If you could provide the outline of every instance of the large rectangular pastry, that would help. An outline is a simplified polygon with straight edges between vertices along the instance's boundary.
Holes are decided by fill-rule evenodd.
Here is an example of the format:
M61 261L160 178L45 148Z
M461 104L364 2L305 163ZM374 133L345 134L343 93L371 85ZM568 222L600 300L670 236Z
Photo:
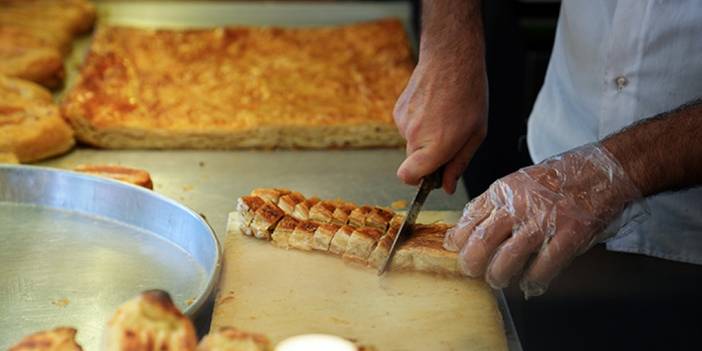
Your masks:
M210 149L253 148L316 148L397 146L404 143L393 122L392 114L394 103L406 85L414 65L408 40L400 20L386 19L337 27L305 28L241 27L177 30L158 30L121 27L103 27L97 31L78 82L68 95L63 106L64 114L76 130L78 139L86 143L105 148L187 148Z

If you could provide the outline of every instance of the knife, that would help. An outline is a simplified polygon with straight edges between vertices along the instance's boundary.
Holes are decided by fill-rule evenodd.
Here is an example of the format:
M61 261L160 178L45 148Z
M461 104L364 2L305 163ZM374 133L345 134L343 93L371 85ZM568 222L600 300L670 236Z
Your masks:
M389 253L384 262L380 267L378 271L378 275L382 275L388 268L393 257L401 237L406 237L411 234L412 228L423 205L429 193L433 190L440 187L442 183L443 173L443 166L431 174L423 177L419 184L419 188L410 206L409 210L396 235L389 249Z

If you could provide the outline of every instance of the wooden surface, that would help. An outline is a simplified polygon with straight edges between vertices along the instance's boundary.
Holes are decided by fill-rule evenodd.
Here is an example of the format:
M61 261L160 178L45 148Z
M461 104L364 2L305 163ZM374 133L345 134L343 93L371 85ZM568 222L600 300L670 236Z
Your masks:
M440 277L424 273L390 272L379 278L375 270L346 263L337 257L319 253L280 249L267 242L240 235L230 223L224 246L224 265L220 285L214 308L212 327L235 326L246 330L264 333L276 342L290 336L309 333L328 333L358 340L362 344L375 346L379 351L400 350L507 350L507 344L494 295L483 281L453 277ZM441 220L450 223L458 218L458 212L426 212L421 213L419 221L426 223Z

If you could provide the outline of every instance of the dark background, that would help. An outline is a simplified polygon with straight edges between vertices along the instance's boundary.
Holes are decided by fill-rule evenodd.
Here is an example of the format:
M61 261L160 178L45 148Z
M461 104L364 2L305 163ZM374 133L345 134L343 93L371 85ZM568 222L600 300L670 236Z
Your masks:
M702 311L702 269L695 265L678 263L639 255L607 252L601 244L575 260L554 282L545 295L525 301L515 284L504 291L524 349L528 351L537 350L702 350L702 323L699 319ZM525 140L527 119L542 83L552 48L560 4L556 1L485 0L483 6L490 101L489 108L489 125L487 137L464 174L463 180L470 197L478 196L495 180L531 163ZM416 13L421 14L418 0L415 4Z

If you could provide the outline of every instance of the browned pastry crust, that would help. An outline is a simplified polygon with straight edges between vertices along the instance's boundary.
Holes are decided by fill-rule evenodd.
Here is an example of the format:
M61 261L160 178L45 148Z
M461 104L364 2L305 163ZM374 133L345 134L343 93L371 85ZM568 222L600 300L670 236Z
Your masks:
M266 202L255 211L254 217L251 223L251 228L252 226L254 236L261 239L269 239L274 228L277 223L284 215L283 211L279 209L276 205L270 202Z
M315 232L313 239L312 247L313 249L326 252L329 251L331 241L338 230L340 226L335 224L329 223L324 223L319 226Z
M197 341L195 331L191 321L178 310L167 293L162 291L152 290L144 293L120 306L109 321L105 335L105 351L152 351L171 350L190 351L195 350Z
M4 163L9 164L17 164L20 162L19 161L16 155L12 152L0 152L0 164Z
M289 215L272 203L255 196L243 196L238 202L252 204L257 200L264 205L256 211L255 219L247 226L245 216L240 215L237 226L242 232L262 230L269 233L273 231L272 242L275 246L305 250L316 250L341 256L346 260L377 268L382 264L387 257L391 245L404 219L404 215L396 214L390 209L371 206L362 206L357 208L351 204L340 200L330 201L319 200L315 198L297 202L293 215L300 215L303 209L308 210L306 220L301 220ZM443 241L446 231L452 226L435 222L434 224L418 224L413 227L411 234L405 241L401 242L393 259L391 269L420 271L445 274L459 274L456 253L443 249ZM349 214L348 224L342 225L331 223L337 210ZM256 189L254 192L260 195L274 193L280 190L270 189ZM251 213L251 205L239 205L237 210ZM304 199L303 195L289 191L299 200ZM278 204L286 203L285 196L280 196ZM257 229L257 217L264 227ZM286 206L291 207L291 202Z
M252 191L250 195L260 197L264 200L271 202L273 204L277 204L281 196L289 194L290 192L289 190L280 188L257 188Z
M255 196L241 196L237 201L236 210L237 208L237 213L240 218L240 222L242 223L241 229L242 233L246 235L253 236L253 230L251 226L256 210L262 206L266 202L259 197Z
M365 264L377 242L382 237L383 232L376 228L370 227L362 227L355 229L351 236L349 237L346 250L343 255L343 258L349 260Z
M92 175L114 179L143 187L152 190L153 188L153 183L149 173L144 170L117 165L79 165L73 168L75 171Z
M312 249L314 235L319 225L312 221L301 221L295 228L289 238L288 242L291 247L302 250L306 250L308 251Z
M334 211L332 215L332 221L331 223L339 225L344 225L348 223L348 218L350 214L356 207L354 204L341 202L337 206Z
M63 58L70 48L71 41L76 34L82 33L91 29L95 19L95 9L89 2L81 0L2 0L0 4L0 74L29 80L53 89L61 85L64 77Z
M19 161L24 163L36 161L66 152L74 145L73 132L61 117L58 108L54 104L50 93L42 87L30 82L15 78L11 78L0 75L0 152L14 154Z
M354 228L348 225L342 225L337 231L332 239L330 243L330 252L339 255L343 255L346 250L348 246L348 241L354 230Z
M336 209L336 205L330 201L320 201L310 208L309 215L310 220L317 221L321 223L328 223L332 222L334 210Z
M75 341L76 329L67 327L59 327L54 329L35 333L27 336L13 346L8 349L8 351L82 351L82 347Z
M393 122L392 112L395 102L409 79L414 63L403 26L399 20L386 19L337 27L309 28L241 27L180 30L156 30L119 27L102 27L96 34L78 82L65 100L63 111L83 142L105 148L318 148L399 146L404 143Z
M294 212L295 206L299 203L305 201L304 196L298 192L291 192L291 193L281 196L278 202L278 206L285 214L290 215Z
M197 351L268 351L272 350L270 341L263 335L252 333L242 331L232 327L223 327L216 331L211 332L203 338L197 347Z
M348 224L354 227L360 227L365 225L366 217L370 214L374 207L368 206L362 206L357 208L356 208L351 211L348 217Z
M306 200L297 204L292 214L293 217L300 220L309 220L309 212L314 205L320 201L317 197L306 199Z
M289 248L289 239L293 232L300 222L300 221L286 214L279 222L275 228L271 236L272 242L274 245L285 248Z
M395 215L393 211L381 208L375 207L371 211L365 218L365 225L377 228L382 231L386 230L390 221L393 217Z

